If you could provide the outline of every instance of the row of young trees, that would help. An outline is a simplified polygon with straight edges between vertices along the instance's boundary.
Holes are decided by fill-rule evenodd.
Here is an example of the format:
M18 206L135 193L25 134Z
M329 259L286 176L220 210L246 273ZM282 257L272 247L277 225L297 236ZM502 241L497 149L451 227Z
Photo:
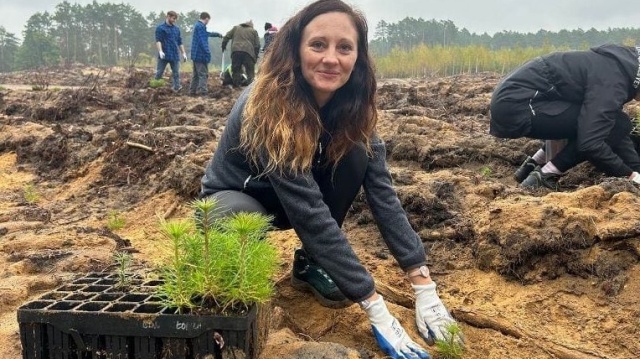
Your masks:
M427 46L422 44L406 51L395 49L383 56L377 56L376 61L377 75L381 78L404 78L448 76L473 73L488 72L494 72L504 75L523 63L538 56L551 52L566 50L566 48L551 46L504 48L492 50L484 46L476 45L460 46L456 45L448 46Z
M57 5L54 12L38 12L31 16L24 27L22 44L16 36L0 25L0 72L76 63L91 65L130 65L140 60L149 64L155 56L154 35L155 27L164 20L166 14L152 12L145 17L129 4L99 3L95 0L87 5L72 4L65 0ZM580 49L607 42L634 45L635 39L640 39L640 28L619 28L600 31L595 29L552 32L541 30L535 33L500 32L493 35L471 33L465 28L460 29L450 20L427 20L408 17L396 23L378 22L370 46L375 57L381 62L378 68L384 68L402 60L404 64L409 58L420 59L414 54L424 54L429 49L455 47L469 56L469 51L476 51L475 60L465 60L465 65L453 63L432 68L428 72L449 73L456 69L469 68L480 69L477 64L490 62L483 59L494 51L500 51L504 49L534 48L533 53L551 48ZM178 24L182 31L183 42L188 52L191 40L191 28L199 16L199 12L191 11L185 14L179 14ZM219 48L220 38L210 39L213 50ZM221 60L220 51L212 51L214 64ZM419 69L426 68L424 62L411 65ZM492 64L488 68L505 66ZM451 61L461 62L459 57ZM506 62L498 60L502 65Z

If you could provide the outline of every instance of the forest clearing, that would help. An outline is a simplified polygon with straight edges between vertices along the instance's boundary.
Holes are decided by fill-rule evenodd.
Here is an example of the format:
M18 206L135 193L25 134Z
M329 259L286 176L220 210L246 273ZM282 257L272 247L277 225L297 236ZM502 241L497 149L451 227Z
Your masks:
M624 179L606 178L588 164L582 164L561 180L562 192L528 191L518 188L512 174L525 157L539 147L538 140L501 140L488 135L488 112L491 93L500 78L498 74L486 73L426 79L386 79L378 82L379 132L387 144L387 155L394 183L404 208L428 251L428 263L441 297L461 326L467 341L466 359L506 358L619 359L640 357L640 265L640 190ZM197 196L204 167L215 149L229 112L241 91L221 86L212 75L208 97L190 97L167 88L151 89L146 86L154 74L146 69L70 67L53 70L0 73L0 282L0 358L21 358L21 348L16 311L19 306L85 273L114 270L114 252L125 251L133 254L132 270L144 271L158 263L163 240L157 218L181 218L192 214L188 203ZM293 231L272 232L267 239L277 248L280 259L267 342L260 358L382 358L365 315L356 304L338 311L320 306L309 294L296 291L289 283L293 253L300 243ZM412 290L384 244L363 196L356 200L343 227L358 257L375 278L378 289L412 337L420 341L415 324ZM114 217L121 220L121 226L113 226Z

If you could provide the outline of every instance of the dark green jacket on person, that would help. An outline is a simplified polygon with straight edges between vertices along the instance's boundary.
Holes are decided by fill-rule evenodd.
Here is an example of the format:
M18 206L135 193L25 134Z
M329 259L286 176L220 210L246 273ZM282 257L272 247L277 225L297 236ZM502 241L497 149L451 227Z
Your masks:
M241 51L249 54L256 62L260 48L260 41L258 33L253 27L252 21L247 22L233 27L224 37L222 41L222 50L224 52L229 41L232 41L231 52Z

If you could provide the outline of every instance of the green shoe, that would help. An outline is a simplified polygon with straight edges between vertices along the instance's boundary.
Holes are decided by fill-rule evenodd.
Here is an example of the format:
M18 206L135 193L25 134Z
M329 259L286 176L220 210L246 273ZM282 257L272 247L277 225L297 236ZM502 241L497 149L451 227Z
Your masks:
M294 260L291 281L293 287L299 290L312 292L317 300L324 306L332 308L343 308L352 304L337 287L333 281L326 272L309 257L303 249L296 249L294 256Z

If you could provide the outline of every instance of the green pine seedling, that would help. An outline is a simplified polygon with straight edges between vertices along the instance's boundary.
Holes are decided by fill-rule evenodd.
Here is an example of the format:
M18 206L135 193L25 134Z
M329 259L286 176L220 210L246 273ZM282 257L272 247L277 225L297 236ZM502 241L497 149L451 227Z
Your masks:
M464 346L459 342L458 336L461 335L461 329L457 323L450 323L446 328L445 339L435 341L436 350L438 354L438 358L443 359L461 359L464 351Z
M126 223L126 220L124 216L119 212L115 210L113 210L108 212L107 228L111 230L118 230L124 227Z
M490 176L491 176L492 172L491 168L486 166L482 166L484 167L480 168L480 173L482 177L486 178Z
M164 79L153 79L149 81L149 87L154 88L154 89L157 88L164 87L165 85L166 84Z
M221 303L223 307L235 307L244 303L261 302L268 300L273 290L270 279L277 269L277 254L274 248L265 240L267 231L270 227L271 218L255 213L240 213L220 222L222 243L227 243L229 255L223 266Z
M197 254L191 247L194 241L191 235L193 232L192 225L185 220L176 220L168 222L162 222L161 227L162 232L170 241L171 254L168 261L162 269L163 284L159 289L159 294L166 305L178 308L181 312L185 309L193 307L192 298L196 290L192 288L194 279L190 277L192 270L189 257Z
M26 184L23 188L23 196L26 202L30 204L34 204L36 203L40 200L40 196L35 187L33 184Z
M120 251L114 252L114 260L116 264L117 268L118 281L117 286L121 288L127 287L131 282L131 277L126 273L129 273L130 266L132 262L132 257L130 253Z
M215 201L207 199L192 202L196 215L190 220L180 220L161 223L162 232L169 239L170 255L162 270L163 283L158 291L166 306L176 307L180 311L187 309L201 309L219 311L223 313L229 310L240 310L248 308L252 303L262 303L268 301L273 292L272 278L277 270L277 252L265 239L271 221L270 217L254 213L240 213L217 219L217 207Z

